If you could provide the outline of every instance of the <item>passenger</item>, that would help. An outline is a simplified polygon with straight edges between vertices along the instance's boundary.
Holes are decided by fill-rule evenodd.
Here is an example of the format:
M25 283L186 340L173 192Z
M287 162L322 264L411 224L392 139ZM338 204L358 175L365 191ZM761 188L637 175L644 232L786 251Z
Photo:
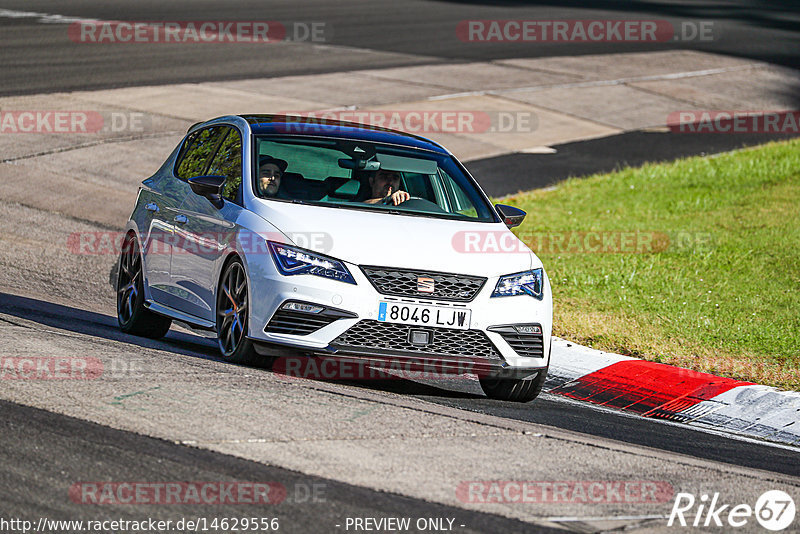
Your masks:
M288 165L286 161L266 155L262 155L259 159L259 175L258 180L259 190L262 196L273 197L278 196L282 176Z
M368 178L371 191L370 198L363 202L373 204L380 203L391 204L396 206L410 199L410 193L399 190L401 178L401 172L381 169Z

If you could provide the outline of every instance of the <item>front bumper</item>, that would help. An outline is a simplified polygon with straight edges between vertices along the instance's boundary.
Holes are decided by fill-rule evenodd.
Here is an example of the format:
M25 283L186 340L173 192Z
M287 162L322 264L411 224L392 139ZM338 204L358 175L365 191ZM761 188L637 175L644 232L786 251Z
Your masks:
M349 361L373 364L384 367L398 361L409 367L429 368L433 366L443 371L461 374L467 372L484 376L511 378L532 378L549 366L552 325L552 305L549 282L545 277L545 298L541 301L526 295L510 297L489 298L499 278L490 277L472 301L463 303L382 295L357 267L347 264L357 283L352 285L310 275L282 276L268 263L262 263L257 270L248 269L251 274L252 299L249 336L263 354L276 354L276 348L291 349L298 354L327 356ZM377 320L379 302L399 300L405 303L471 309L470 329L466 330L405 325ZM338 316L311 332L289 333L266 326L279 323L281 306L288 301L319 305ZM520 346L508 333L508 325L534 324L539 327L539 348L535 351L520 350ZM430 344L414 345L405 337L408 330L431 331ZM257 278L252 273L261 271Z

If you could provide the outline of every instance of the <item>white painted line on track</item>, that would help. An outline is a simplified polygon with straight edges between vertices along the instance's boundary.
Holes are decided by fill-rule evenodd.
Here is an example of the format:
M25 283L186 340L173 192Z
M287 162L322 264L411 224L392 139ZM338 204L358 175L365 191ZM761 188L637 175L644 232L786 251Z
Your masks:
M89 17L78 17L47 13L0 9L0 18L19 19L36 19L36 22L47 24L70 24L78 22L89 22L97 24L106 24L111 23L130 22L121 20L108 20ZM349 52L363 53L367 54L377 52L373 49L342 45L337 45L326 43L298 43L287 41L281 44L300 44L308 46L316 50L341 50ZM434 61L439 59L433 56L429 56L408 54L399 54L410 57L416 57L426 61ZM158 26L158 23L153 22L145 25Z
M22 19L27 18L35 18L37 22L45 24L69 24L82 21L97 21L96 19L81 17L74 17L55 14L12 10L6 9L0 9L0 18Z

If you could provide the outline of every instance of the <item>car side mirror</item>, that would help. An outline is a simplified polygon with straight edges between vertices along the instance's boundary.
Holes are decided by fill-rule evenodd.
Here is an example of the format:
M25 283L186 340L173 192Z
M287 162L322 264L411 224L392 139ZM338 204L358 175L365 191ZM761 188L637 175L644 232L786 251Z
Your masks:
M520 225L523 221L526 215L526 212L518 208L506 205L498 204L496 206L497 211L508 228L512 228Z
M223 186L227 178L223 176L215 175L207 175L190 178L188 182L193 192L208 199L218 209L222 208L224 202L221 195Z

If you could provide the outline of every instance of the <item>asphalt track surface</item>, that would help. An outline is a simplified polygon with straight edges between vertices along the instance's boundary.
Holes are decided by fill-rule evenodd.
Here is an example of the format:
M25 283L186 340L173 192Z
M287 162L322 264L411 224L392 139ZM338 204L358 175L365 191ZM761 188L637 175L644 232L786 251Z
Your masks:
M69 42L64 24L41 24L34 19L0 17L0 95L11 95L115 87L335 72L344 70L499 59L689 48L744 57L795 67L800 64L800 10L795 2L703 2L592 2L590 8L576 2L416 2L360 1L344 2L239 2L233 7L218 2L144 1L124 4L81 0L68 3L49 1L1 1L0 8L110 20L230 20L325 21L330 40L319 47L289 43L274 50L250 45L152 45L146 52L123 45L100 47ZM171 443L0 400L0 517L96 518L100 516L177 518L187 516L243 516L241 509L201 509L140 506L98 510L70 503L64 496L74 480L276 480L289 487L312 483L326 484L328 500L318 503L287 503L257 512L285 518L281 531L313 532L346 516L399 516L456 517L471 532L523 532L531 526L503 517L464 510L318 478L209 451ZM785 475L800 476L796 450L736 439L590 407L545 394L532 406L495 402L473 392L402 380L385 384L345 383L356 392L366 389L395 393L465 410L536 423L667 452ZM707 136L636 132L604 139L558 146L556 155L518 154L469 163L491 195L501 195L536 186L545 186L571 175L578 176L648 161L726 150L769 140L766 136ZM707 43L666 43L634 46L612 43L593 45L466 44L455 38L455 26L462 19L590 19L664 19L674 21L718 20L719 38ZM0 293L0 312L37 323L41 329L59 328L115 343L158 347L188 357L210 360L223 367L210 340L173 330L164 341L141 340L120 334L113 317L34 298L21 297ZM533 165L538 176L517 179Z
M737 440L727 436L699 431L679 424L671 424L609 410L599 410L594 406L546 394L535 401L533 405L495 401L458 385L445 387L438 383L403 380L376 381L372 380L353 381L337 380L336 383L359 389L369 389L410 396L443 405L496 416L541 424L698 458L800 477L800 464L797 460L797 449L763 444L755 440ZM0 292L0 313L34 321L44 328L59 328L115 342L139 344L143 346L165 348L187 356L218 361L220 365L229 365L218 358L216 344L207 338L172 330L164 340L154 341L120 333L114 317L31 298Z
M99 0L77 0L67 3L54 0L1 0L0 9L106 20L143 21L219 20L224 21L278 21L288 28L313 21L326 24L322 46L237 44L154 44L143 47L120 43L102 45L71 42L67 33L67 24L40 23L36 18L12 18L0 16L0 70L2 77L0 95L280 76L409 65L480 61L509 58L539 57L680 49L684 48L761 60L792 67L800 66L800 4L790 1L771 2L755 0L695 2L635 1L600 0L595 2L502 0L498 2L474 0L428 1L352 0L344 2L321 0L242 1L231 3L202 0L107 2ZM529 42L465 43L456 36L458 21L499 19L665 20L679 27L683 23L714 22L712 40L671 41L660 43L533 43Z
M5 467L0 474L1 487L16 489L12 494L5 492L0 502L0 517L24 518L37 522L39 517L54 520L93 520L116 519L141 522L145 518L176 523L185 518L278 518L281 532L301 533L338 530L337 525L345 526L345 517L416 517L451 518L458 532L471 533L491 532L518 533L530 531L530 524L508 518L451 507L300 474L292 471L122 431L38 409L0 401L0 463ZM104 480L233 482L248 483L254 481L276 483L286 490L286 498L280 502L263 504L233 503L210 506L197 504L164 505L136 504L92 505L66 499L75 481L90 483ZM561 530L537 527L539 532L561 532Z

